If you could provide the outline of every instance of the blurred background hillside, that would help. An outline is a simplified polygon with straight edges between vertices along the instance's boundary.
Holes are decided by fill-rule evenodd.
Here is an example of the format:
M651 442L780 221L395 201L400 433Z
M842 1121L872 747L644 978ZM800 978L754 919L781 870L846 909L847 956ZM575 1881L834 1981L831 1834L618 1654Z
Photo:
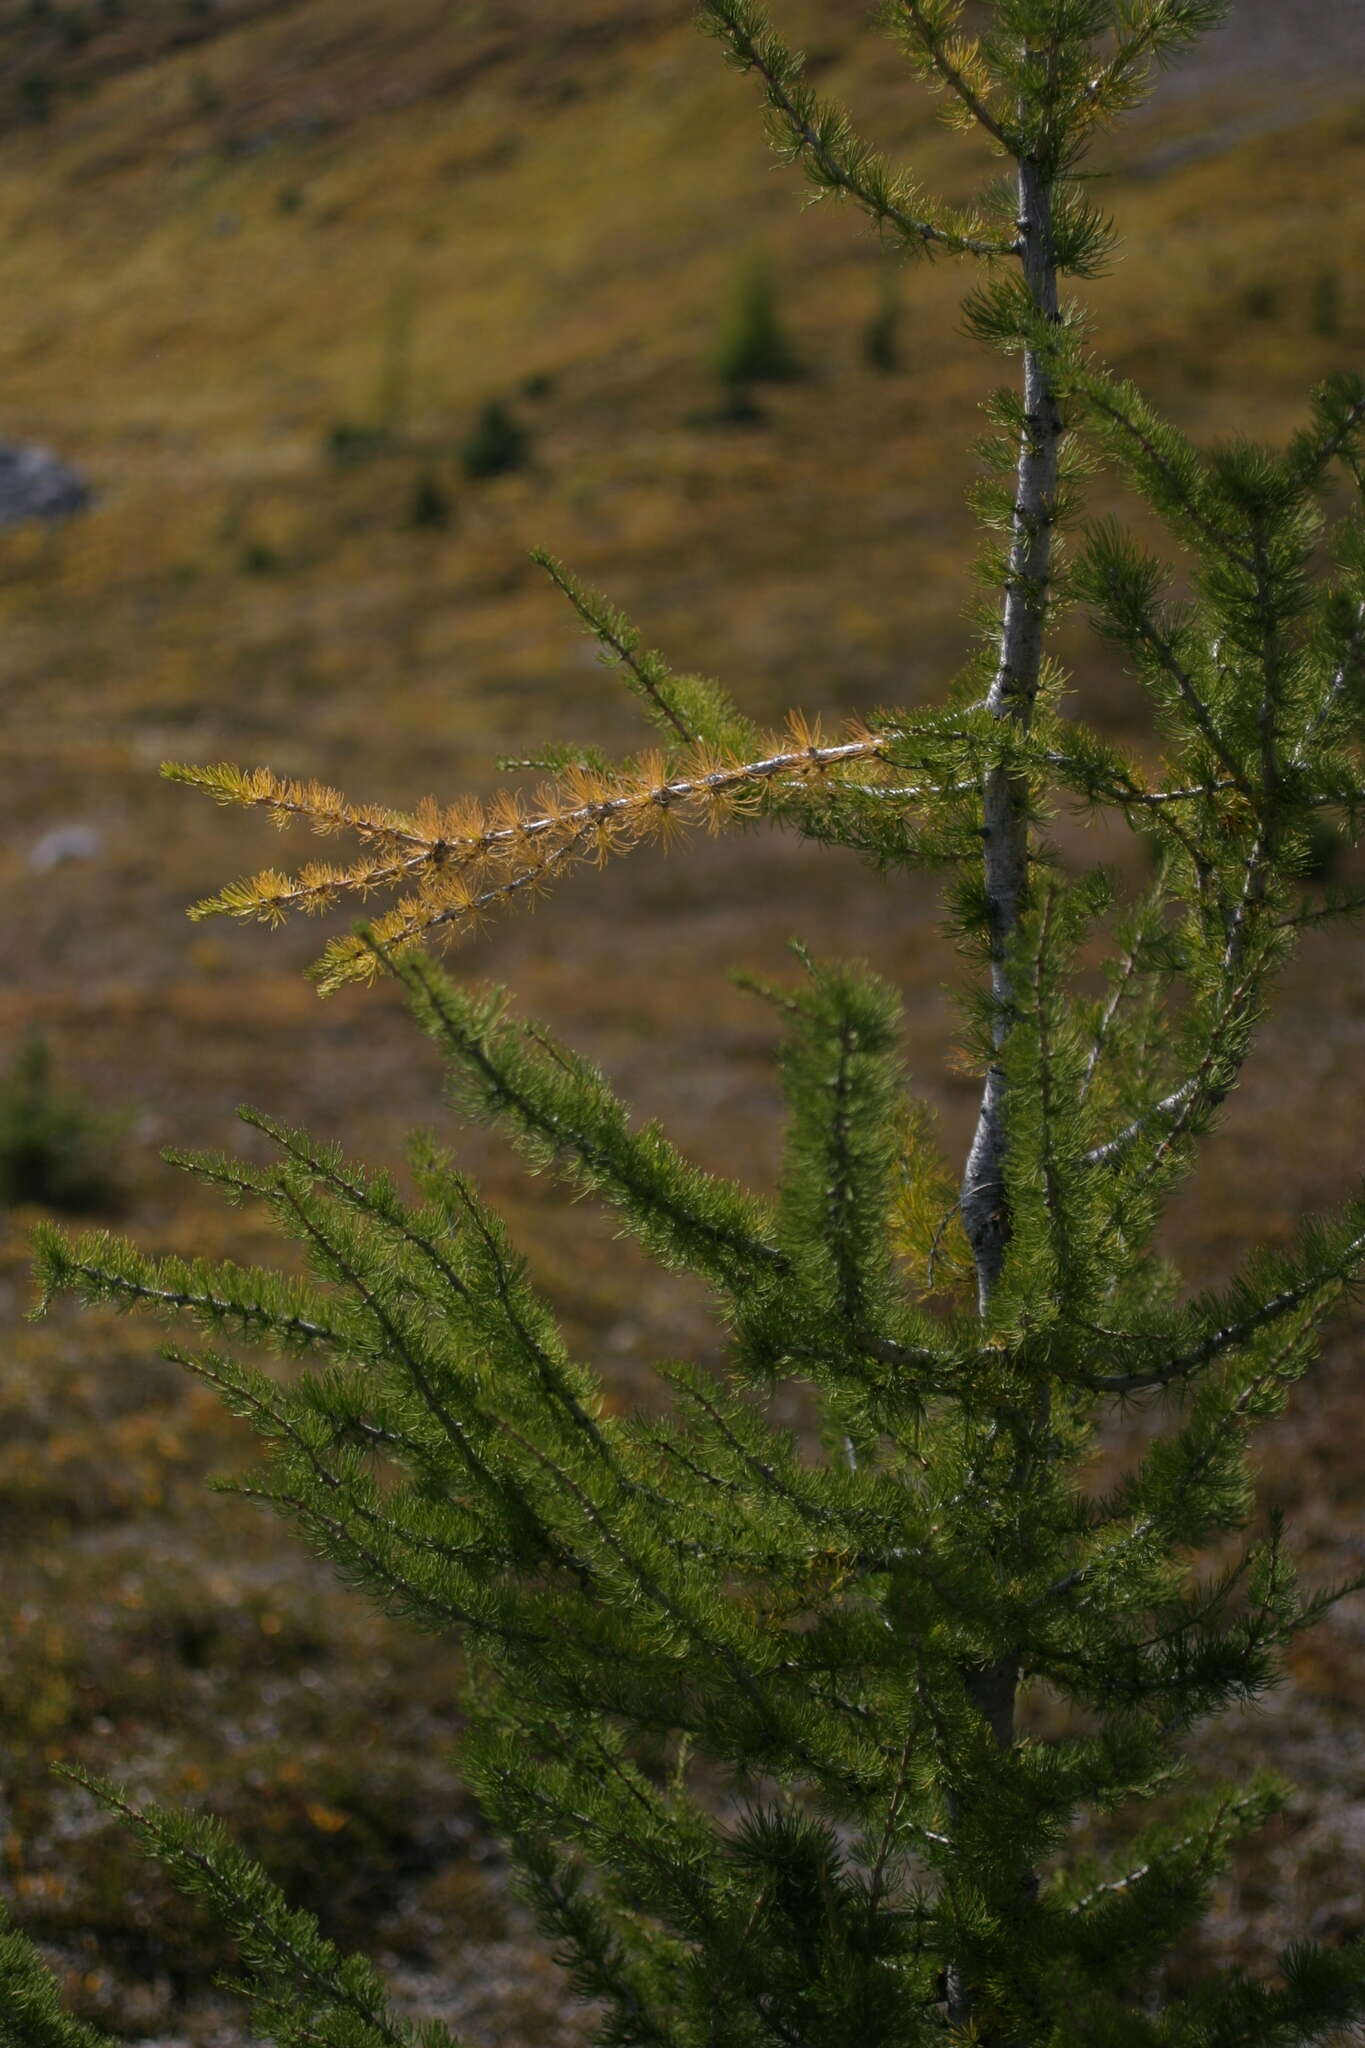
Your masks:
M184 904L277 855L269 830L158 781L162 758L263 763L395 803L492 785L494 758L557 739L628 750L641 728L527 552L543 543L625 607L678 667L721 674L757 717L797 704L826 717L937 696L968 649L971 445L999 367L956 335L961 278L946 264L895 273L853 216L799 209L792 177L772 169L749 91L694 32L683 0L4 0L0 7L0 436L53 449L94 493L77 517L0 531L1 1059L42 1064L119 1124L117 1184L81 1190L149 1245L273 1258L257 1219L223 1210L159 1161L164 1143L250 1147L230 1112L245 1097L389 1164L413 1124L444 1123L436 1061L383 988L319 1002L299 973L320 935L187 925ZM64 1314L28 1327L25 1234L46 1187L20 1178L1 1223L0 1534L0 1887L58 1965L76 2009L139 2040L235 2040L208 1930L47 1772L76 1757L160 1796L209 1801L338 1938L377 1950L405 1994L490 2044L579 2038L449 1762L456 1735L447 1655L379 1623L245 1505L206 1496L205 1476L242 1470L251 1447L134 1325ZM1126 238L1112 277L1088 289L1100 350L1195 436L1288 434L1312 381L1365 357L1365 11L1356 0L1241 0L1234 20L1104 149L1102 195ZM937 934L934 891L773 836L637 855L470 948L460 971L501 980L704 1162L769 1182L777 1153L770 1016L730 983L737 967L781 975L788 938L869 958L906 991L910 1066L959 1157L975 1090L951 1060L959 966ZM1172 1238L1193 1280L1218 1276L1251 1234L1274 1239L1357 1174L1365 1088L1365 949L1341 937L1307 947ZM1284 1764L1304 1795L1221 1894L1210 1943L1252 1959L1293 1929L1328 1938L1365 1925L1365 1614L1356 1602L1310 1639L1268 1710L1211 1734L1197 1762ZM652 1356L715 1353L704 1302L639 1262L601 1219L521 1177L495 1141L461 1132L456 1142L529 1251L575 1342L628 1400ZM1291 1510L1311 1577L1362 1569L1359 1348L1345 1328L1265 1452L1268 1497ZM878 39L826 0L784 0L782 18L827 89L930 186L964 198L986 168ZM737 286L764 263L801 375L727 396L712 367ZM1142 747L1143 706L1078 619L1063 648L1088 715ZM1096 508L1128 509L1102 476Z

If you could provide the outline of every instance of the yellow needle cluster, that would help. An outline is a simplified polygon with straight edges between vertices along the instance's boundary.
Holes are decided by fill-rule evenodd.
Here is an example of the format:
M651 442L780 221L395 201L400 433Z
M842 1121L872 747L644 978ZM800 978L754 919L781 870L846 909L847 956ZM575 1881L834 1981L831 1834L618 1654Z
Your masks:
M535 899L558 873L585 860L599 862L648 838L668 838L679 825L701 823L714 832L739 818L778 808L784 798L815 783L839 784L854 770L863 784L889 777L884 736L859 727L838 743L825 743L818 729L796 714L784 732L748 760L699 744L669 758L654 752L616 769L574 768L536 791L532 805L519 793L501 793L485 804L471 798L446 807L429 800L410 813L353 804L333 788L281 779L266 769L245 772L229 765L166 768L170 778L204 789L221 802L263 809L282 827L300 819L324 837L347 831L361 843L363 857L346 864L311 862L293 875L271 868L231 884L193 908L192 917L222 914L280 924L293 912L322 913L346 895L402 892L396 904L372 924L367 935L333 940L314 970L324 990L373 975L382 955L401 953L433 936L451 937L470 930L507 903Z

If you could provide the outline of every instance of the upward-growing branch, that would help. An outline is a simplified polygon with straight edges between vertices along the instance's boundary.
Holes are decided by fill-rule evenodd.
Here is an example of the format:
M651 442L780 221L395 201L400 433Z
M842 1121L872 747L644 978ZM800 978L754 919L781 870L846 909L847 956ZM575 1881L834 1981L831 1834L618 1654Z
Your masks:
M987 703L994 716L1023 732L1030 726L1040 684L1052 569L1054 516L1063 421L1050 362L1044 350L1033 344L1025 348L1023 376L1025 415L1020 434L1010 553L1002 607L998 660ZM1029 860L1029 802L1027 777L1002 765L987 771L983 792L984 873L990 952L993 1052L1000 1054L1014 1007L1009 954L1027 899ZM977 1124L962 1185L962 1217L976 1266L980 1303L983 1313L1001 1271L1010 1233L1004 1188L1006 1083L998 1057L988 1066ZM1017 173L1022 264L1031 310L1053 325L1059 318L1057 272L1053 249L1053 187L1050 172L1037 162L1021 157Z

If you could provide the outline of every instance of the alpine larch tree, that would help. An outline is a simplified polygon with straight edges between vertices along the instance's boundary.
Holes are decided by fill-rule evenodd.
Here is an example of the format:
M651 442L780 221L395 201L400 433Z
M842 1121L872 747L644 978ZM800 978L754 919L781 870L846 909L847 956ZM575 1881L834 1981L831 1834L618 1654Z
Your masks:
M1291 1250L1254 1250L1230 1286L1192 1293L1157 1246L1158 1222L1241 1075L1275 980L1303 931L1362 907L1310 881L1324 816L1349 836L1359 823L1365 664L1365 382L1330 382L1289 448L1195 447L1102 364L1062 281L1098 275L1114 243L1081 169L1089 145L1221 11L1214 0L990 0L964 30L960 0L887 0L883 24L954 123L985 131L1005 173L965 211L935 203L861 140L751 0L703 0L702 24L760 88L776 148L907 257L954 258L973 271L966 326L1018 372L990 401L979 651L938 708L879 714L837 737L801 720L764 734L716 684L675 673L622 616L552 560L544 564L657 729L655 748L617 764L573 747L547 751L536 795L393 810L227 765L168 771L216 798L359 842L355 859L254 876L199 908L269 921L390 889L397 904L323 953L322 988L387 971L448 1060L459 1108L500 1127L534 1167L606 1203L655 1259L707 1282L729 1333L723 1373L668 1366L642 1413L610 1413L592 1369L572 1358L522 1259L450 1156L416 1147L410 1193L281 1122L247 1111L277 1161L186 1156L187 1169L267 1210L307 1250L312 1278L145 1256L105 1235L41 1237L42 1290L181 1317L221 1346L176 1353L260 1432L263 1498L382 1606L463 1649L461 1766L607 2048L1083 2048L1281 2048L1351 2030L1365 2010L1365 1947L1307 1948L1167 1994L1161 1972L1237 1846L1283 1799L1270 1781L1183 1789L1186 1731L1275 1683L1286 1645L1348 1589L1300 1593L1278 1524L1256 1515L1247 1441L1314 1360L1320 1326L1365 1265L1365 1202L1303 1224ZM583 1060L433 965L428 946L539 895L563 872L699 821L713 829L763 818L896 869L941 869L953 933L977 963L967 1037L982 1078L979 1118L959 1185L904 1091L895 993L863 969L802 959L780 1006L789 1127L774 1201L694 1168ZM450 2037L395 2015L369 1965L342 1958L209 1823L92 1787L188 1890L207 1896L233 1931L257 2026L289 2048L433 2048ZM1162 740L1159 769L1105 742L1047 649L1060 610L1079 603L1143 684ZM92 2048L17 1933L0 1945L5 2048ZM1150 885L1122 902L1101 868L1072 871L1047 839L1059 807L1109 813L1143 841ZM1114 526L1082 521L1077 482L1099 460L1117 468L1183 552L1179 579ZM1096 1441L1128 1405L1162 1409L1119 1480L1094 1486ZM1077 1828L1098 1818L1129 1845L1110 1868L1077 1854ZM779 1386L815 1419L800 1437L772 1420ZM267 1349L305 1361L280 1377L243 1358Z

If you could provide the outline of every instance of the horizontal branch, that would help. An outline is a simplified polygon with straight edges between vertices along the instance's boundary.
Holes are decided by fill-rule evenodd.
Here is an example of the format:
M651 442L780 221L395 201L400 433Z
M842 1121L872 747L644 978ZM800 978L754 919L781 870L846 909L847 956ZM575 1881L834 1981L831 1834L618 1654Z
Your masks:
M244 1298L235 1298L192 1284L187 1269L185 1284L162 1285L141 1273L110 1265L102 1266L73 1252L66 1240L48 1226L36 1235L37 1264L43 1293L39 1311L57 1291L69 1289L90 1302L191 1313L216 1326L229 1325L274 1336L286 1343L320 1343L343 1355L354 1355L357 1345L355 1337L305 1314ZM232 1275L252 1285L264 1276L252 1269L230 1269ZM179 1271L179 1262L167 1260L161 1264Z
M1365 894L1328 901L1320 905L1306 906L1295 912L1286 914L1274 920L1274 930L1303 930L1329 922L1335 918L1359 915L1365 911Z
M1195 1077L1191 1077L1177 1089L1137 1117L1113 1138L1089 1150L1084 1156L1087 1165L1106 1165L1115 1163L1155 1124L1175 1117L1189 1100L1198 1085Z
M1049 765L1074 772L1080 777L1090 777L1094 789L1113 796L1116 802L1158 808L1167 804L1206 800L1240 786L1232 777L1175 788L1147 789L1121 773L1111 764L1090 763L1085 758L1048 750L1042 757Z
M855 728L847 740L827 744L816 727L794 714L784 734L749 756L697 742L680 762L652 753L614 770L578 763L537 792L538 809L528 810L521 796L505 792L486 805L472 799L449 807L428 801L410 816L352 807L333 790L283 781L263 769L248 774L228 766L166 770L226 802L264 809L278 821L304 819L325 835L354 829L374 854L350 865L311 863L295 877L270 869L234 883L192 908L192 918L221 914L279 924L294 913L323 913L346 894L365 899L378 892L410 891L376 922L370 935L335 940L314 970L324 992L350 979L372 978L383 958L408 952L433 935L473 929L493 910L543 891L560 871L585 860L599 863L649 838L667 838L679 824L702 822L710 829L779 806L818 783L838 787L849 769L896 774L886 755L897 735ZM928 785L916 793L928 800L941 792ZM876 786L859 779L860 794Z
M1189 1349L1148 1370L1122 1374L1081 1376L1081 1383L1099 1393L1126 1394L1170 1386L1202 1369L1224 1353L1237 1349L1265 1329L1308 1304L1319 1293L1345 1285L1353 1268L1365 1257L1365 1232L1350 1240L1327 1271L1315 1273L1273 1295L1247 1316L1214 1330ZM1111 1341L1136 1345L1144 1341L1141 1334L1106 1330L1100 1333Z

